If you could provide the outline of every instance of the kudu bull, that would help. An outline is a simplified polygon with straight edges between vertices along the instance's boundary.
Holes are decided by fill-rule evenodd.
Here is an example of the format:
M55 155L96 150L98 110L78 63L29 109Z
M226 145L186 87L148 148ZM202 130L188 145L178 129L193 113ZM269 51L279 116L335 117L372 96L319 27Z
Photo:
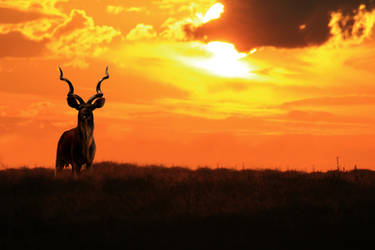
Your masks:
M69 106L78 110L78 123L76 127L63 133L59 140L57 149L56 164L56 174L61 171L70 164L72 167L72 172L74 176L79 175L82 165L86 164L86 169L89 170L92 165L96 150L96 146L93 135L94 125L93 110L103 107L105 99L101 90L101 82L109 78L108 67L106 69L106 75L99 80L96 89L97 93L93 95L86 103L82 98L76 94L74 94L74 89L72 83L67 79L63 77L63 72L59 66L60 74L60 80L67 82L69 86L69 91L67 97L67 101Z

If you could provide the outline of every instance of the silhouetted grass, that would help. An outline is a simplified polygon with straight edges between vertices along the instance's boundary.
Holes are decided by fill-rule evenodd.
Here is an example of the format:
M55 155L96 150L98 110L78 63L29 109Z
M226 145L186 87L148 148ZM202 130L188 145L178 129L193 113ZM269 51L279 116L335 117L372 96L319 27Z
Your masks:
M203 168L195 171L179 167L169 168L158 166L139 167L134 165L103 162L94 165L93 171L88 174L84 172L79 178L72 178L70 170L66 170L60 177L55 178L53 169L35 168L8 169L0 171L0 249L39 249L44 248L59 249L76 248L83 249L116 247L119 243L123 248L153 248L157 246L170 249L204 249L228 247L234 248L246 245L251 246L257 242L263 245L282 239L373 239L373 229L369 226L375 222L375 173L368 170L359 170L348 172L333 171L325 173L318 172L310 173L291 171L283 172L272 170L242 170L218 169L214 170Z

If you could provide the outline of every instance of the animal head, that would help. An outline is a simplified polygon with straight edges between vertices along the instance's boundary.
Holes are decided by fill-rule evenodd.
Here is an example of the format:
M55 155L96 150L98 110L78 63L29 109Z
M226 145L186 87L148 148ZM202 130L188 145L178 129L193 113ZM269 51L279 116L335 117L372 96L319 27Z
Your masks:
M108 69L108 65L106 68L106 75L102 78L100 80L97 85L96 90L96 94L89 98L90 99L86 102L78 95L74 93L74 88L71 82L67 79L63 77L63 72L59 66L60 74L60 80L67 82L69 86L69 91L67 95L67 102L69 106L79 111L78 116L78 121L85 121L89 122L93 121L93 115L92 111L96 109L104 106L105 99L101 90L101 82L109 78Z

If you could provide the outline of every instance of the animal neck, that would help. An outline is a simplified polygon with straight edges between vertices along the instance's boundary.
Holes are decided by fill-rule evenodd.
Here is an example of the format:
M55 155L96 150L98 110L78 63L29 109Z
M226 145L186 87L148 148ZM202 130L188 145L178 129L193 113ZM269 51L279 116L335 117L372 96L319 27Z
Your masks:
M94 128L94 124L93 121L83 121L79 120L78 123L78 131L81 138L82 139L88 139L92 138Z
M87 156L88 158L89 154L90 147L93 141L93 135L94 125L93 121L89 122L90 121L80 121L79 119L78 124L78 132L81 143L81 147L83 155L85 155L86 158Z

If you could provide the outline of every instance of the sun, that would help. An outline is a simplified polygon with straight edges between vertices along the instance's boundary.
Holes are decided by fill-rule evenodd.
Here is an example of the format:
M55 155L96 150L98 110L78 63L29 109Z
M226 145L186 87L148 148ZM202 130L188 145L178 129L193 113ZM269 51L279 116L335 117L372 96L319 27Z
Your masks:
M220 3L217 3L210 7L210 8L206 13L203 18L203 23L206 23L212 20L220 18L221 15L224 11L224 5Z
M210 55L207 59L203 58L196 61L194 65L198 67L209 71L217 75L228 77L241 77L245 78L250 76L250 67L244 62L240 60L247 56L247 54L238 52L233 44L224 42L215 41L203 45L206 51L208 51Z
M214 41L207 43L191 43L191 46L205 52L205 56L197 57L190 57L184 58L184 61L190 65L207 71L215 75L226 77L234 77L249 78L255 76L250 71L249 65L242 60L244 58L248 55L247 53L238 52L234 45L230 43L221 41ZM222 3L216 3L210 7L205 14L197 13L198 20L197 25L200 25L211 21L220 18L222 13L224 13L225 7ZM249 53L251 54L255 53L256 49L255 49Z

